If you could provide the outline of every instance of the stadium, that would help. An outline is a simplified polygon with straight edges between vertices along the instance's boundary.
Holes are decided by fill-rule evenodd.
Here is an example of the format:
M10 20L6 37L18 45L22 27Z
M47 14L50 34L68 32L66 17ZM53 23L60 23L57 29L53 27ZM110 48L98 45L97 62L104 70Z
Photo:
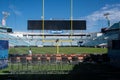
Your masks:
M12 27L7 26L6 23L7 16L8 18L10 14L7 12L2 12L3 17L0 26L0 78L3 80L21 80L25 79L34 80L32 79L39 80L71 80L78 79L87 80L89 79L94 80L98 79L99 80L113 79L118 80L120 79L119 75L120 71L119 55L120 51L120 21L112 24L110 26L109 13L104 14L104 15L108 22L108 27L104 28L101 28L101 32L85 32L87 28L87 20L84 20L72 19L72 6L71 9L71 18L69 19L52 19L48 20L44 19L44 4L43 7L43 12L42 19L40 20L34 20L29 19L26 21L27 25L26 29L27 27L28 32L19 32L13 31Z

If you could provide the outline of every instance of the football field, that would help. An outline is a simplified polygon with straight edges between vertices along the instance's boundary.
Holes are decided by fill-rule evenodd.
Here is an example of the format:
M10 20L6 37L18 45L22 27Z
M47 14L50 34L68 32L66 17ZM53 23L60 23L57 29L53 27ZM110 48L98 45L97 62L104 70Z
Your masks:
M56 54L58 50L59 55L60 54L102 54L107 53L107 48L97 48L83 47L58 47L60 48L54 47L30 47L32 51L33 54ZM16 54L14 53L23 54L27 54L28 53L29 47L17 47L15 48L9 48L9 54Z

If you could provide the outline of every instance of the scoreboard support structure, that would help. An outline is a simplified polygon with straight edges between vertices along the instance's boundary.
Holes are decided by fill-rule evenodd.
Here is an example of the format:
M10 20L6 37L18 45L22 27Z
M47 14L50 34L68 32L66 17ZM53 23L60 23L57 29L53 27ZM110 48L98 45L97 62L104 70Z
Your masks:
M44 41L44 0L42 0L42 41Z

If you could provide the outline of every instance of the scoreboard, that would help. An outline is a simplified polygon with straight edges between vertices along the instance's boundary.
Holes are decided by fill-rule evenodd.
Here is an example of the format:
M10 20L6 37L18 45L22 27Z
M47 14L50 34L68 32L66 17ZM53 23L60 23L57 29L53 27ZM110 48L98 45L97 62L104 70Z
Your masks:
M71 20L44 20L44 30L71 30ZM42 30L42 20L28 20L28 28L27 26L28 30ZM72 20L72 29L75 30L86 30L86 21L84 20Z

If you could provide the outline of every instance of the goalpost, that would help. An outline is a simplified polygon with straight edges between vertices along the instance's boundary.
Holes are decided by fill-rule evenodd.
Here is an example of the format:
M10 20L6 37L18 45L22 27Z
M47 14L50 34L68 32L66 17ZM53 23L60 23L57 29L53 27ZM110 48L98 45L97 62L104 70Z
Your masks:
M42 18L41 16L42 20L42 42L56 42L56 46L55 44L56 48L56 52L58 55L59 51L59 42L72 42L72 39L68 40L58 40L57 42L54 40L45 40L44 37L45 39L44 32L44 0L42 0ZM72 22L73 18L73 0L70 0L70 38L72 38L73 32L73 20Z

